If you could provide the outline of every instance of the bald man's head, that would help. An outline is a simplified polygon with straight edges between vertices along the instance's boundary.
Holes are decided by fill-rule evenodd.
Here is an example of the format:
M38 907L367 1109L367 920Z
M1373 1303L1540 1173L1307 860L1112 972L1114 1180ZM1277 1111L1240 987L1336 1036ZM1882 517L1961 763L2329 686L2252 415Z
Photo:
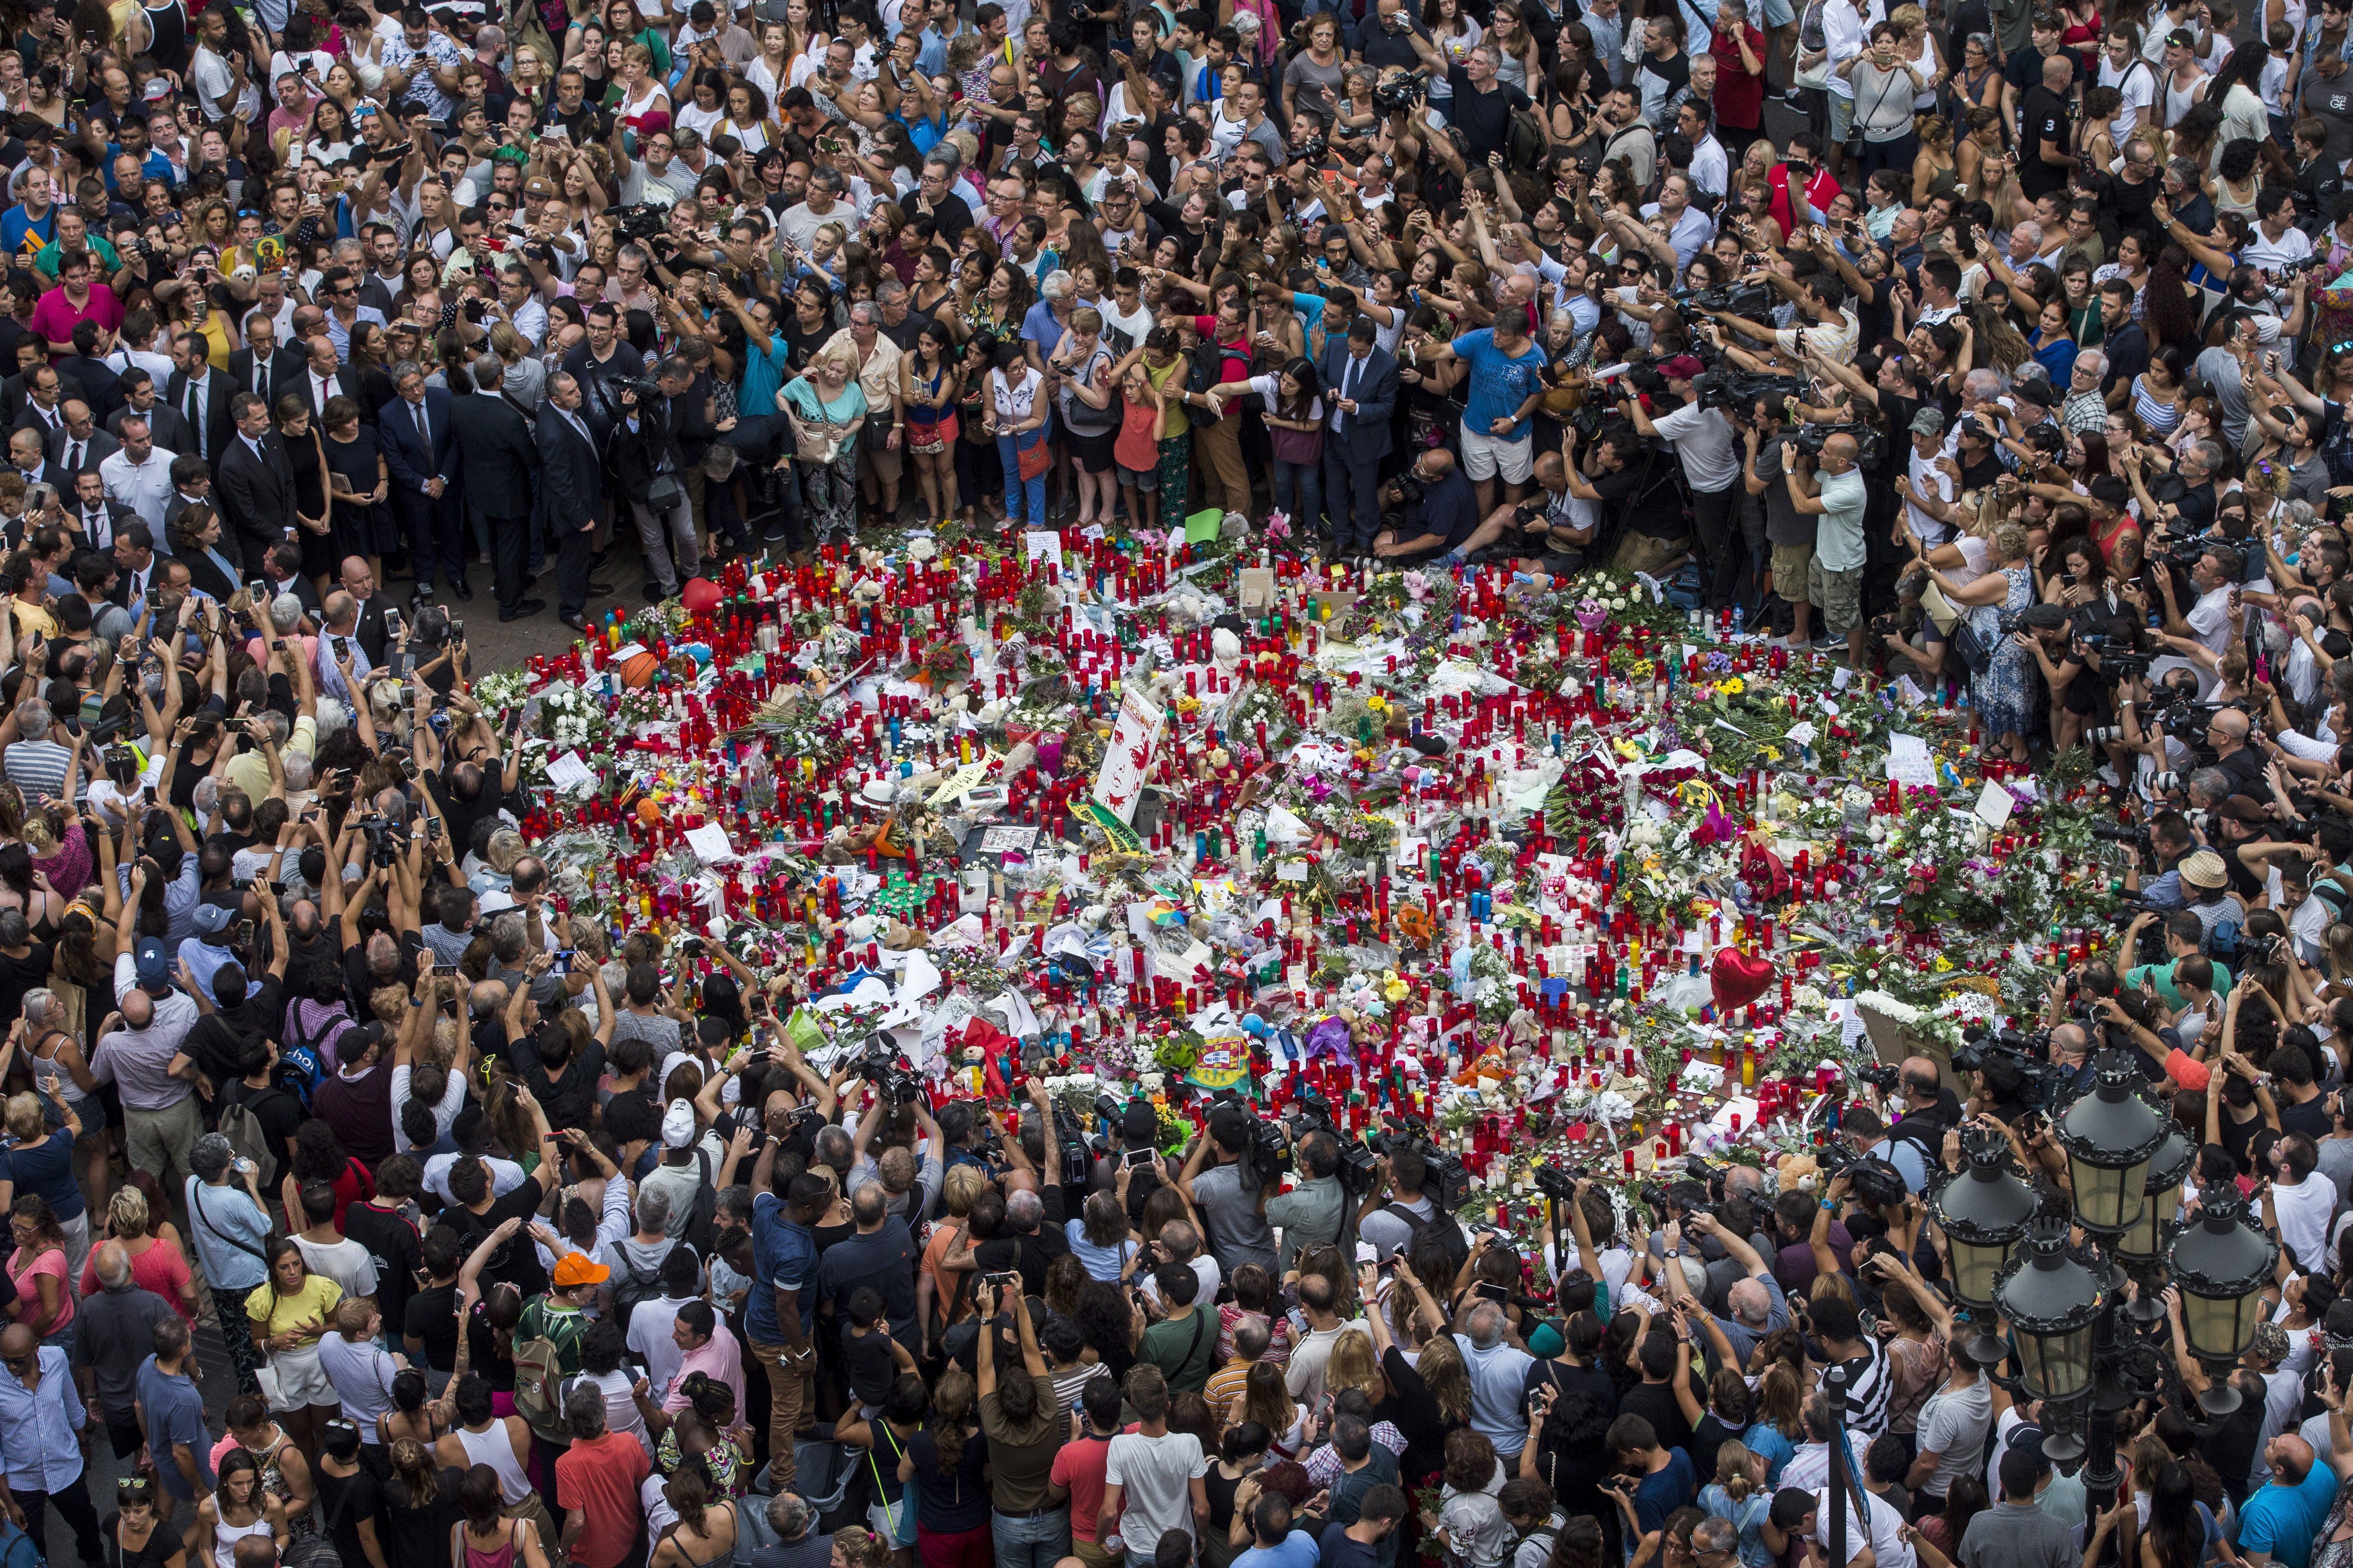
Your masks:
M2043 62L2042 79L2046 89L2053 92L2064 93L2072 84L2074 73L2072 56L2063 51L2049 57Z

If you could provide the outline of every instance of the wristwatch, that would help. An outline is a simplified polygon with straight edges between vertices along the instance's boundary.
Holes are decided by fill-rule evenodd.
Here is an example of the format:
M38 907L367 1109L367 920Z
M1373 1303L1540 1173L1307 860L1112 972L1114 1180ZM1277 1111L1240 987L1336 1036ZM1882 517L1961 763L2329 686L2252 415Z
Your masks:
M1680 1259L1680 1249L1672 1247L1665 1250L1663 1257L1668 1259Z

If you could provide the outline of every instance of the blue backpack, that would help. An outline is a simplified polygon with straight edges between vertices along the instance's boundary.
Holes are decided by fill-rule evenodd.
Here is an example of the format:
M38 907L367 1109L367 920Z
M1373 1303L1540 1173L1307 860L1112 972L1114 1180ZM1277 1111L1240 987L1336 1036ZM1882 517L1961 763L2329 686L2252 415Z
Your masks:
M26 1531L12 1522L0 1519L0 1568L45 1568L45 1555L40 1548Z

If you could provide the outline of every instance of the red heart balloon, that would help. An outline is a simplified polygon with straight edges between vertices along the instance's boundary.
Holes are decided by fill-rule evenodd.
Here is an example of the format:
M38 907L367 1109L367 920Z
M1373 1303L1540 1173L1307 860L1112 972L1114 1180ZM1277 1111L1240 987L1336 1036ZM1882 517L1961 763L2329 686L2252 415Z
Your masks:
M1720 1016L1748 1003L1763 994L1775 978L1776 971L1772 963L1764 958L1747 954L1734 947L1720 948L1711 965L1710 976L1715 1005Z

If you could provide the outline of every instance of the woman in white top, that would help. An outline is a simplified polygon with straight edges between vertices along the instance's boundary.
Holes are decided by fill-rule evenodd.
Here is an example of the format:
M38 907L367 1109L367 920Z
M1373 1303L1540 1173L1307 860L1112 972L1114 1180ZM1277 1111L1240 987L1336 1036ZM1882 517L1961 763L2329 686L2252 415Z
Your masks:
M723 72L707 68L695 71L691 79L690 101L676 108L673 124L693 130L707 142L726 115L723 94L728 81Z
M346 110L332 100L322 98L315 107L300 155L304 159L315 158L329 167L338 160L348 157L357 138Z
M766 96L746 82L731 83L727 94L727 112L713 134L735 136L746 154L755 157L772 143Z
M1220 83L1223 96L1213 105L1209 132L1211 156L1220 163L1230 157L1245 136L1242 121L1227 116L1227 108L1235 101L1243 78L1241 68L1237 64L1229 63L1221 68Z
M1044 469L1025 479L1020 471L1020 454L1043 443L1042 426L1050 409L1041 395L1046 382L1016 343L1003 342L996 349L995 366L987 379L986 430L996 438L1005 478L1007 518L1009 526L1017 516L1025 516L1029 528L1045 527Z
M1910 62L1925 87L1915 94L1914 106L1916 114L1936 110L1947 74L1937 40L1927 26L1925 13L1918 5L1906 4L1894 8L1887 19L1899 31L1897 53Z
M761 53L741 68L741 74L761 89L773 102L789 85L792 36L787 24L781 22L767 22L761 30Z
M213 1568L235 1568L236 1544L247 1536L267 1536L281 1552L290 1542L289 1531L281 1500L262 1487L259 1463L246 1449L235 1448L221 1459L216 1489L199 1501L194 1543L196 1556Z
M1420 17L1437 48L1444 58L1450 69L1465 65L1471 49L1480 42L1485 32L1477 20L1465 15L1459 0L1424 0ZM1433 103L1450 102L1452 89L1443 76L1433 74L1429 82L1429 97Z
M649 46L630 42L621 51L620 83L623 96L615 111L635 130L649 115L658 112L667 115L670 110L670 99L654 75L654 57ZM755 153L759 149L747 147L746 151Z

